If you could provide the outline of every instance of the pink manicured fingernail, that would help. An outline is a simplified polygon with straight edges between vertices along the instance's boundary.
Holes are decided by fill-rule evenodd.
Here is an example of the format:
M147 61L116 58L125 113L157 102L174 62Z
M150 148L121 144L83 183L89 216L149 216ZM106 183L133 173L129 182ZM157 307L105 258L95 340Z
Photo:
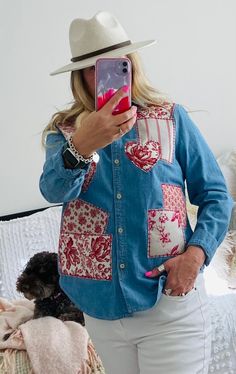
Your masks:
M150 271L148 272L146 272L145 275L146 276L148 277L152 275L152 272Z
M123 92L127 93L129 91L129 87L130 86L126 85L122 87Z

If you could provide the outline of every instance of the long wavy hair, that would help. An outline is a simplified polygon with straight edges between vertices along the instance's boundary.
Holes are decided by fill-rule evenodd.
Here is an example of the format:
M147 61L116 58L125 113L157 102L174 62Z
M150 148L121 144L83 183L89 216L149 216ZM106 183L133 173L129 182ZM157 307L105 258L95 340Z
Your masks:
M71 71L70 85L74 100L70 103L72 104L68 109L56 112L52 117L49 123L43 131L42 140L44 146L47 134L53 132L57 132L57 125L74 125L79 126L83 118L90 113L95 110L95 101L88 91L83 77L82 70ZM145 75L139 54L136 52L127 55L131 62L132 66L132 102L138 106L144 107L154 105L162 106L167 102L171 102L171 100L169 99L156 89L152 87Z

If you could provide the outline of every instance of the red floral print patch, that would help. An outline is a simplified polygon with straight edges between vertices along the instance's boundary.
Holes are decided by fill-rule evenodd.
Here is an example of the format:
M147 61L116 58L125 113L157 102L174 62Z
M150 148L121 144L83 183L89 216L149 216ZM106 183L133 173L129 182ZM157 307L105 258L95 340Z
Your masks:
M126 154L133 163L144 171L150 171L157 161L163 160L169 163L173 163L175 136L175 127L173 115L174 104L165 104L162 106L152 106L145 108L138 108L136 126L138 134L138 142L128 142L125 148ZM140 153L146 153L148 148L152 148L152 156L147 158L147 161L142 155L141 160L141 166L139 161L140 157ZM158 145L154 151L154 145ZM145 167L145 160L147 164ZM136 156L137 153L139 157Z
M148 211L148 257L173 256L177 255L183 252L185 247L185 243L183 230L180 224L179 215L174 211L163 209L153 209Z
M127 142L125 146L125 150L126 154L131 161L138 167L142 169L143 171L148 172L157 162L160 159L161 155L161 149L160 144L154 141L149 141L143 145L135 142Z
M174 211L179 220L179 225L182 227L186 227L186 204L185 197L181 188L182 187L169 184L162 184L163 200L163 207L166 209Z
M63 213L63 217L62 232L73 232L85 234L104 234L108 221L108 214L101 209L91 204L80 199L78 199L73 201L69 202L66 208Z
M83 185L82 186L82 191L85 192L86 192L93 178L96 171L97 163L93 161L90 166L89 171L86 173Z
M96 235L74 234L61 234L59 244L59 263L62 274L66 275L99 280L112 280L112 261L111 259L112 235Z
M137 119L156 118L168 119L172 117L173 115L174 104L172 103L163 103L163 105L161 106L151 106L143 108L138 108L137 113Z

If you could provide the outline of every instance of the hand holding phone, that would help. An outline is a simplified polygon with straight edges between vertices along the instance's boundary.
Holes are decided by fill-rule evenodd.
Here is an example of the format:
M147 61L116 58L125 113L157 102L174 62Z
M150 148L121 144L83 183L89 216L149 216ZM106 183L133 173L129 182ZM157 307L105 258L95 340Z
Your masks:
M128 110L131 106L131 63L129 59L121 57L123 58L102 58L97 60L95 68L96 86L96 110L101 109L115 94L119 88L123 87L123 90L127 92L127 96L123 97L119 103L113 111L113 114L117 114L122 113Z

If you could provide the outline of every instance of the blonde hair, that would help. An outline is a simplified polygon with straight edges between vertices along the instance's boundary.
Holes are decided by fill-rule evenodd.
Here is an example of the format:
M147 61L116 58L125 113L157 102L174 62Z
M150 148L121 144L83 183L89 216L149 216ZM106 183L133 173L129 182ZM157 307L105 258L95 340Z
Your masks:
M74 125L79 126L83 118L90 113L95 110L95 102L93 97L89 94L83 77L82 70L71 71L70 85L74 100L70 108L68 109L56 112L52 117L49 123L43 131L42 141L45 145L45 140L48 133L57 132L57 125ZM167 102L171 101L157 90L151 86L144 72L140 58L137 52L135 52L126 56L131 60L132 68L132 102L137 105L143 107L154 105L162 106Z

